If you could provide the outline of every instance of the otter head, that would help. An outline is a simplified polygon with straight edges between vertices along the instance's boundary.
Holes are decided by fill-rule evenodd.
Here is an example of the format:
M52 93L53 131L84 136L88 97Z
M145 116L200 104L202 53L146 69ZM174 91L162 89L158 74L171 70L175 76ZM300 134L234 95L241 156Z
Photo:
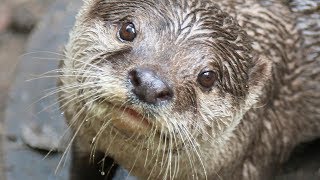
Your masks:
M112 135L112 131L129 144L128 139L146 148L159 150L159 143L163 150L183 150L196 145L201 149L201 144L220 140L229 135L237 126L246 112L257 102L262 91L271 74L271 68L270 61L254 52L251 46L251 42L245 31L239 26L236 20L225 12L216 4L211 1L163 0L87 0L78 17L66 49L66 58L63 63L62 68L64 75L61 79L65 86L70 86L68 94L63 97L78 104L79 110L87 114L88 122L93 117L103 123L93 122L90 128L97 134L101 134L108 130L107 135Z

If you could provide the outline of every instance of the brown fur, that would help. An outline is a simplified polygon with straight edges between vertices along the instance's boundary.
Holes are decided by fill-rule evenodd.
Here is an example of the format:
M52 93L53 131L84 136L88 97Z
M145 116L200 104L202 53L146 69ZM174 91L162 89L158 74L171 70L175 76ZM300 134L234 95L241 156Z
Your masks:
M67 121L74 133L73 147L81 154L87 154L87 160L97 152L105 154L105 158L113 160L128 169L132 174L145 179L270 179L287 158L294 147L301 143L320 137L320 60L317 56L312 59L307 57L311 47L305 45L304 38L296 27L296 17L287 7L279 2L263 3L268 1L240 0L206 1L190 0L103 0L87 0L79 14L66 49L66 59L61 63L62 75L60 81L62 108L65 112ZM131 91L131 86L127 78L128 71L137 67L146 67L153 70L173 87L174 99L168 103L157 106L149 105L138 100ZM129 136L113 126L120 120L128 119L118 107L132 108L149 119L152 128L150 132L138 131ZM132 43L120 42L116 35L121 21L131 21L135 23L138 33L137 37ZM217 71L217 82L211 90L202 89L196 81L197 76L204 67Z

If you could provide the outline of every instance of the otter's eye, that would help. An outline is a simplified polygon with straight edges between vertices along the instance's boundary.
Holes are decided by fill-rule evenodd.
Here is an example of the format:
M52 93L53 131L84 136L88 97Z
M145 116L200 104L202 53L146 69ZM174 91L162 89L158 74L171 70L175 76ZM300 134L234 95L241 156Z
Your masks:
M207 89L211 88L215 83L216 79L217 81L216 73L213 71L203 71L205 72L201 72L198 76L198 80L197 78L199 84L203 87Z
M136 31L134 24L130 22L124 22L126 23L122 23L122 25L120 29L119 30L119 36L120 40L124 41L128 41L132 42L135 38L137 34Z

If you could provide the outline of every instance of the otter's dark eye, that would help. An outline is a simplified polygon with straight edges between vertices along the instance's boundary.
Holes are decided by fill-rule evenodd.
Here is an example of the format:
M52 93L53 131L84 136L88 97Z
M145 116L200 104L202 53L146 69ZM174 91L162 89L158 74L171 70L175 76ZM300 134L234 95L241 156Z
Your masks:
M137 34L136 31L134 24L130 22L124 22L126 23L122 23L121 28L119 30L119 38L123 41L128 41L132 42L135 38Z
M214 71L203 71L205 72L201 72L198 76L198 80L197 78L199 84L203 87L207 89L211 88L215 83L217 79L216 74Z

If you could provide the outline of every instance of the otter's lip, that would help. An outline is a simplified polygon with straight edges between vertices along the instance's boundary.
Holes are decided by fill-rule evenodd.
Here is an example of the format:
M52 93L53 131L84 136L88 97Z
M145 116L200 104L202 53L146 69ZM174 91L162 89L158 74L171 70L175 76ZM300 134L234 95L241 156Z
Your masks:
M112 111L112 125L119 131L124 134L128 136L131 136L135 134L138 135L147 135L147 134L152 128L152 124L149 119L142 115L141 113L134 109L129 107L121 107L116 105L112 106L114 107Z
M132 108L128 107L122 107L115 105L113 105L113 114L119 116L119 114L121 114L119 118L112 118L112 125L116 130L117 131L127 138L132 138L133 135L148 135L152 129L153 125L150 119L147 118L140 113L136 110ZM178 145L177 144L176 148L170 150L164 149L163 152L166 153L173 153L175 154L184 149L183 143ZM148 148L144 148L142 149L149 150L149 148ZM159 140L160 138L160 132L159 134ZM168 137L163 137L166 138Z

